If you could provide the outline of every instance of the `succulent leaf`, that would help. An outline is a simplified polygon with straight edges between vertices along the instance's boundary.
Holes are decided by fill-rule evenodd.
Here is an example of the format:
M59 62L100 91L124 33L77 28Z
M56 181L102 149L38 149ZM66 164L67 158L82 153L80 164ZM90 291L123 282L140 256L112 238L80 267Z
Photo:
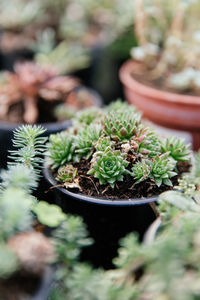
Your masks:
M105 137L106 136L101 136L95 144L94 142L94 146L97 151L102 151L102 152L106 150L107 147L113 148L112 147L114 143L114 142L109 139L111 138L107 136Z
M57 168L63 165L68 162L72 161L74 153L74 139L71 134L70 134L66 132L61 132L61 133L50 135L49 139L48 148L48 156L50 159L50 163L53 169Z
M131 174L136 181L136 185L137 184L147 179L149 175L151 170L149 165L147 165L145 161L140 161L142 162L138 162L134 164L131 170L132 170L132 173Z
M173 137L167 138L162 144L161 148L163 153L169 152L171 157L177 161L186 161L188 160L190 155L191 155L191 151L189 149L190 145L185 145L184 140L185 139L177 139L174 135Z
M89 125L95 121L97 119L101 118L103 115L103 111L97 107L93 107L95 106L91 107L78 111L75 116L74 121L73 121L75 125L80 125L78 126L85 125Z
M135 113L137 112L137 110L135 106L130 105L126 102L121 100L122 99L117 99L117 100L110 103L105 109L107 112L115 112L119 111L123 112L127 111L131 111Z
M127 167L129 163L126 159L126 154L122 153L121 154L119 150L114 151L110 148L107 148L105 152L100 152L96 153L96 155L95 159L92 164L91 168L88 172L89 175L93 175L94 177L99 179L100 184L102 184L109 183L112 188L114 188L116 180L117 181L123 181L123 175L128 173L127 172L126 167Z
M145 129L144 139L139 143L139 147L138 152L144 154L144 155L147 154L149 158L151 158L157 155L161 154L161 145L160 141L158 137L153 130L147 129Z
M92 154L92 150L94 142L98 140L101 134L101 126L97 124L92 124L90 125L85 127L79 131L76 137L75 144L75 152L76 156L75 157L75 161L79 161L82 157L83 158L89 159Z

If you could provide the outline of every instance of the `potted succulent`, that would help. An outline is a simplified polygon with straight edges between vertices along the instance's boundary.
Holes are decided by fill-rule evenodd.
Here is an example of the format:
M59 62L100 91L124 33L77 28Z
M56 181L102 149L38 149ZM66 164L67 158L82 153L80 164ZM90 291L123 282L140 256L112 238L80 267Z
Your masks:
M50 65L46 65L44 66L34 62L24 62L15 64L15 72L1 72L0 83L0 136L2 148L1 149L1 167L4 167L6 163L7 150L11 147L12 132L19 124L24 123L30 124L39 123L44 123L44 125L47 129L45 135L63 130L70 125L69 116L76 110L93 105L101 106L101 98L92 90L82 87L78 79L71 76L65 76L59 75L56 69ZM62 120L56 115L55 110L59 104L63 104L62 109L63 110L68 112Z
M111 259L116 253L118 239L131 230L137 231L141 238L147 227L155 217L154 208L158 195L165 190L171 189L182 172L187 172L190 167L190 151L183 141L175 137L163 140L151 129L141 123L141 116L134 108L125 103L118 101L105 108L79 112L74 120L74 126L63 132L50 136L48 146L46 166L44 173L46 178L54 188L50 189L56 193L57 202L65 211L81 215L87 224L91 235L96 243L87 253L89 258L97 265L111 266Z
M199 132L200 128L199 115L200 111L199 84L199 74L200 67L198 63L199 59L199 24L198 19L199 1L153 1L135 0L135 30L139 45L131 50L133 60L128 61L121 67L120 74L127 100L135 105L144 112L145 116L154 122L167 127L188 131L193 134L193 145L194 149L198 149L200 145Z

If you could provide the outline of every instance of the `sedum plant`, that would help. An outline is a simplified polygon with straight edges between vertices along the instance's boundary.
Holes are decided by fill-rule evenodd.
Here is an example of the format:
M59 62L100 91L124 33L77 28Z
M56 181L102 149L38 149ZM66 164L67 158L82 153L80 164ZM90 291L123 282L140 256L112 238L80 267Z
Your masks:
M151 190L153 188L157 194L160 186L172 186L173 182L177 182L177 176L179 176L179 166L183 166L183 170L188 171L190 162L190 153L189 146L185 146L182 140L176 138L172 138L164 141L150 128L144 125L141 120L141 115L132 106L126 105L118 100L118 102L102 109L102 113L97 113L95 119L92 115L87 117L85 122L80 122L80 116L87 116L88 110L78 113L73 120L73 127L62 133L57 134L50 137L48 145L48 152L49 166L55 170L57 178L61 183L65 184L65 166L67 169L69 164L77 169L76 175L72 181L78 183L80 190L86 193L85 187L90 183L90 189L92 189L92 194L102 195L111 189L109 195L113 192L124 191L126 197L133 197L137 191L137 184L147 184L147 189ZM57 159L61 153L60 159ZM64 185L68 188L71 186ZM69 148L71 152L67 152Z
M199 18L198 13L200 6L199 0L190 1L180 0L175 1L171 0L162 1L152 0L136 0L134 3L134 14L135 30L139 45L131 50L132 57L137 60L143 62L146 69L150 71L149 75L152 80L159 80L164 82L165 87L173 88L179 91L199 90L200 84L199 75L200 77L199 53L200 31Z

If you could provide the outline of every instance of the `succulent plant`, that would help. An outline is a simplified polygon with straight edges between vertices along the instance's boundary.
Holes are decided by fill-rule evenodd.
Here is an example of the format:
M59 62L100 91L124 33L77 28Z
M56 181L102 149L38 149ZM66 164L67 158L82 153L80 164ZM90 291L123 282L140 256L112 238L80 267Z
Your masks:
M97 124L93 125L93 124L81 129L78 133L75 140L75 160L78 161L82 158L84 158L89 159L92 154L92 150L94 142L96 142L99 138L101 134L101 126Z
M191 155L191 151L189 149L190 145L185 145L184 140L185 139L178 139L174 136L169 138L168 138L162 143L161 148L163 153L169 152L169 155L174 159L178 161L186 161L188 160L190 155Z
M122 99L117 99L117 100L110 103L105 109L107 112L125 111L130 111L137 112L136 107L132 106L130 106L127 102L120 100Z
M135 183L137 184L147 179L150 174L151 169L149 165L147 164L146 164L145 160L143 161L139 161L133 165L132 170L131 168L132 172L133 173L130 173L136 181Z
M93 107L95 106L91 107L78 111L75 116L74 121L73 119L75 126L76 124L80 126L82 125L80 124L86 125L90 125L96 119L98 119L102 117L103 115L103 111L97 107Z
M127 111L123 111L111 112L107 115L105 117L103 121L103 127L104 133L106 136L110 136L112 140L119 142L126 142L130 140L135 134L138 126L140 122L140 115L131 111L130 112L126 110Z
M160 141L158 135L156 135L154 131L150 129L143 126L140 126L139 130L137 130L135 135L130 142L136 152L140 153L143 155L145 155L151 158L157 155L161 154L161 146Z
M89 175L93 175L94 177L99 179L100 184L102 184L109 183L112 188L114 188L116 180L117 181L123 181L123 175L128 173L127 172L126 167L127 167L129 163L125 158L126 158L126 154L122 154L119 150L114 151L110 148L107 148L105 152L98 152L92 164L91 168L88 172Z
M74 166L70 164L66 164L68 165L65 165L59 168L58 171L57 175L56 180L60 182L72 182L75 177L76 177L77 173L77 168L73 167Z
M148 77L152 80L160 80L160 83L167 87L173 88L184 91L191 90L199 90L200 84L199 46L200 37L199 30L199 18L198 13L200 6L200 2L195 0L193 1L176 1L168 0L164 1L160 0L145 1L137 0L133 2L135 7L134 12L135 31L139 46L132 48L131 55L138 61L142 61L145 71L150 71Z
M61 133L50 135L48 146L48 156L50 160L50 163L53 169L57 168L64 165L66 163L72 161L75 147L74 146L74 138L69 133L65 132L61 132Z
M151 169L150 175L149 177L153 179L155 183L158 187L162 185L160 184L166 184L164 185L172 186L172 181L169 179L178 174L174 171L176 165L176 161L172 159L169 157L169 153L166 153L159 156L155 156L151 161L147 161Z
M189 196L194 195L194 194L197 189L196 182L197 184L197 178L193 178L193 175L192 177L190 173L189 175L185 175L181 178L178 181L178 186L175 186L175 190L176 189L184 193L184 194ZM198 179L199 181L199 178Z
M106 136L107 137L103 136L102 136L97 140L98 141L94 143L94 146L97 151L101 151L102 152L106 150L106 148L110 147L111 149L112 147L114 144L114 143L115 142L111 141L110 137Z
M20 116L23 122L31 124L35 123L38 119L39 115L38 106L38 99L41 98L46 101L64 101L68 93L75 87L79 85L79 81L71 76L58 76L57 71L53 66L49 65L41 66L34 62L24 62L22 63L16 63L14 67L14 72L5 72L1 75L0 88L1 94L0 98L2 99L0 106L1 108L1 112L0 116L3 120L7 118L9 119L9 115L11 110L11 107L15 104L21 103L23 106L23 112L22 116Z
M74 121L74 125L65 132L66 138L57 133L58 142L57 146L52 143L50 138L50 148L57 158L59 156L56 163L51 159L51 164L57 173L57 180L64 183L65 188L77 188L86 193L89 186L84 184L84 180L90 179L91 183L93 177L98 179L101 185L106 184L105 193L107 193L107 187L115 188L115 183L124 179L128 187L124 192L126 196L131 197L132 187L140 182L145 181L158 189L162 185L172 186L171 178L177 174L178 169L176 165L179 160L190 159L190 149L175 137L174 141L177 151L167 148L164 150L162 143L162 138L151 129L141 123L141 117L132 106L124 105L119 101L116 106L124 108L111 111L106 108L102 109L98 108L96 116L91 116L88 112L93 112L97 110L88 109L84 112L78 113L78 119L87 119L84 122ZM68 180L68 173L66 174L65 166L61 167L67 163L70 164L70 169L74 167L78 169L78 175L75 171L71 173ZM99 187L101 191L93 190L94 184L91 188L91 195L96 195L96 192L104 194L103 187ZM186 171L189 164L184 163L181 168ZM70 146L70 152L71 156L67 157L65 153ZM71 175L75 177L70 184L66 182L71 179ZM81 173L85 175L79 180ZM71 144L67 146L67 139ZM138 190L138 197L140 197L140 190ZM59 139L65 139L62 143ZM117 197L116 192L113 197Z

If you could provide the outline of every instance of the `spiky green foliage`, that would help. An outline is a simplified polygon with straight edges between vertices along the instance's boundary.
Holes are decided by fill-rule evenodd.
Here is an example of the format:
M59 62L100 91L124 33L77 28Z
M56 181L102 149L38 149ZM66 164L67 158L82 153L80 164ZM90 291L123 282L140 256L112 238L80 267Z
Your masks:
M158 187L162 185L160 184L166 184L164 185L172 186L172 183L170 179L171 178L176 175L178 174L174 171L176 163L174 160L169 158L168 153L166 153L159 156L154 157L151 161L147 161L151 169L150 176Z
M79 70L88 66L90 59L88 55L88 50L84 47L83 47L79 44L75 43L70 45L65 39L64 41L62 41L55 47L47 52L42 52L36 53L34 60L41 65L51 65L55 67L59 72L60 74L64 74L76 71L77 69Z
M1 186L4 190L8 187L19 188L23 189L28 192L29 192L33 189L37 189L37 176L33 169L26 166L27 165L19 164L15 164L17 165L12 166L14 165L9 166L7 170L2 170L0 174L0 176L2 180Z
M49 139L48 148L48 154L47 154L50 160L50 163L53 169L57 168L72 160L74 153L74 139L71 134L70 134L66 132L61 132L61 133L50 135Z
M99 108L94 106L87 108L79 111L77 112L73 121L73 122L76 126L89 125L95 121L96 119L100 119L103 115L103 111Z
M110 136L114 141L121 141L125 142L130 140L134 135L136 133L137 127L140 122L140 115L134 112L125 110L125 111L110 112L108 115L106 115L103 121L103 127L104 133L106 136Z
M57 105L54 111L55 116L58 120L62 121L66 120L70 120L75 117L77 110L75 107L69 105L61 104L59 105Z
M12 187L6 189L1 193L0 200L0 240L5 240L18 232L22 232L30 229L31 223L33 219L32 216L31 211L34 201L33 197L27 194L23 189L16 188Z
M150 166L146 164L145 160L140 162L138 162L133 165L132 170L132 174L131 174L136 181L135 183L137 184L147 179L149 175L151 170Z
M58 260L59 260L63 261L66 265L66 271L68 270L67 269L73 266L73 264L78 258L80 254L81 248L85 246L91 245L92 241L91 239L87 237L88 233L84 224L82 220L79 216L68 216L65 222L62 223L60 227L53 232L53 242L56 248L56 249L58 256Z
M100 184L102 184L109 183L112 188L114 188L116 180L117 181L123 181L123 175L128 173L127 172L126 167L127 167L129 163L126 159L126 154L122 154L119 150L114 151L110 148L106 148L105 152L97 152L95 157L93 158L94 160L92 163L91 169L88 172L89 175L93 175L94 177L99 179Z
M128 111L137 112L137 111L136 107L132 106L130 106L127 102L120 100L122 99L117 99L117 100L112 102L105 108L106 112L111 112L124 111Z
M163 153L169 152L170 156L174 159L178 161L186 161L188 160L190 155L191 155L191 151L189 149L190 145L185 145L185 140L183 139L177 139L175 136L167 138L162 144L161 147Z
M21 127L17 128L14 132L13 146L17 148L17 150L10 151L11 155L10 157L12 161L15 161L10 164L13 165L20 163L25 165L26 166L35 170L35 172L39 174L39 170L43 161L41 157L46 149L45 142L46 144L47 138L45 137L40 136L47 130L40 126L34 125L35 126L28 125L24 126L23 124Z
M92 153L93 145L99 138L101 134L101 126L98 124L92 124L79 130L75 140L75 153L76 155L75 160L78 161L82 158L88 159L91 157Z
M65 165L59 168L58 171L57 175L56 180L60 182L72 182L77 175L77 168L73 167L74 166L70 164L66 164L68 165Z
M9 277L12 274L19 268L19 264L17 256L7 245L1 242L0 243L0 279L5 279Z
M112 142L110 138L110 137L101 136L97 141L98 142L94 143L94 146L97 151L101 151L102 152L106 150L106 148L110 147L111 149L114 144L113 140Z

